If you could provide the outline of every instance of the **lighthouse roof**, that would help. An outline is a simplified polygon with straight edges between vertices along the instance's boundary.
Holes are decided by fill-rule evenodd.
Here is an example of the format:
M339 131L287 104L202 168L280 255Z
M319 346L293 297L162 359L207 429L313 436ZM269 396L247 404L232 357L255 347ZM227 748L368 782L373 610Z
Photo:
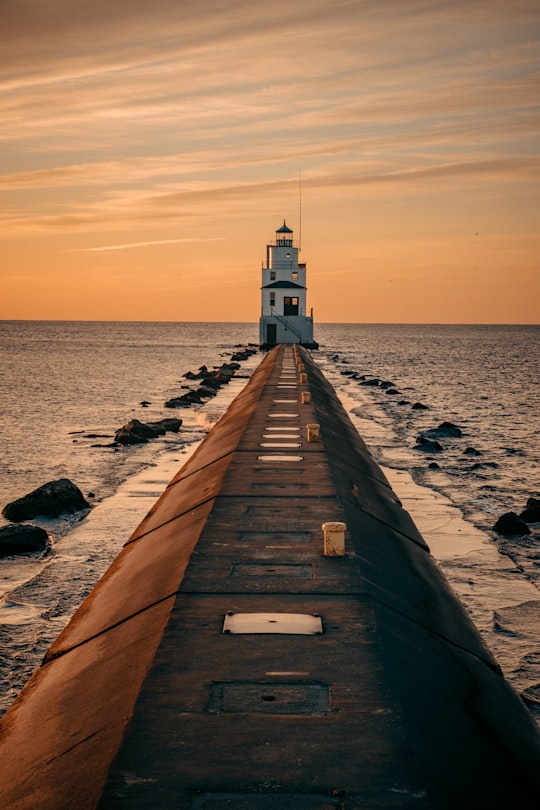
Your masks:
M280 228L276 230L276 233L293 233L292 229L291 229L286 225L286 221L284 220L283 224Z
M277 281L263 286L265 289L288 288L305 289L300 285L290 281Z

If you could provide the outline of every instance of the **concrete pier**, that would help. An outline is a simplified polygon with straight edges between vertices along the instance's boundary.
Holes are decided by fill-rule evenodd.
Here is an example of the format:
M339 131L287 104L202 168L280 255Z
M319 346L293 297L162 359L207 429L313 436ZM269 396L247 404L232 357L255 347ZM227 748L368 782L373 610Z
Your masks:
M3 719L0 729L0 805L11 810L75 808L174 808L178 810L351 810L385 808L534 810L540 806L540 741L535 726L440 573L410 516L405 512L347 416L328 382L304 349L278 346L265 357L247 386L171 483L48 653L45 660ZM344 549L334 536L325 544L325 534L336 534L344 523Z

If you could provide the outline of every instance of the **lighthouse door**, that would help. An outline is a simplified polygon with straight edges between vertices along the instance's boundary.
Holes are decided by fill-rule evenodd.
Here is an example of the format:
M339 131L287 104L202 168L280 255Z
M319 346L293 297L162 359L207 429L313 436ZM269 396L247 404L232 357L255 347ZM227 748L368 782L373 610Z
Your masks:
M266 339L266 343L269 345L275 345L277 340L277 324L267 324Z

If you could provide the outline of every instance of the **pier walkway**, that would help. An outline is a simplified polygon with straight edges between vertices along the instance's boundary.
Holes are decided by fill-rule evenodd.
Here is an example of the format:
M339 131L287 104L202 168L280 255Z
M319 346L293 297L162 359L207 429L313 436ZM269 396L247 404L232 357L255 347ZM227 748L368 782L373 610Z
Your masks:
M349 420L329 383L305 350L279 346L267 354L244 390L171 483L53 646L41 666L2 721L0 741L0 805L11 810L118 808L196 810L347 810L387 808L526 810L540 807L540 749L537 731L524 706L509 686L432 559L424 541ZM324 556L322 523L346 523L344 556ZM320 426L320 441L307 441L307 424Z

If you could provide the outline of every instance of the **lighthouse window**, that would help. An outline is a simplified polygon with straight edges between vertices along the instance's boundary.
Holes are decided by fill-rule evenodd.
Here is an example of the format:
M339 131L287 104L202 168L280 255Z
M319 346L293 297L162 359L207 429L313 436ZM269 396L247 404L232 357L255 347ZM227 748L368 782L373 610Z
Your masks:
M285 297L284 302L283 315L299 315L299 299L296 297Z
M270 279L271 281L275 281L276 277L276 273L275 271L271 271L270 274Z
M270 293L270 306L275 306L275 293Z
M298 279L298 272L296 271L292 271L292 279L293 281L297 281Z

